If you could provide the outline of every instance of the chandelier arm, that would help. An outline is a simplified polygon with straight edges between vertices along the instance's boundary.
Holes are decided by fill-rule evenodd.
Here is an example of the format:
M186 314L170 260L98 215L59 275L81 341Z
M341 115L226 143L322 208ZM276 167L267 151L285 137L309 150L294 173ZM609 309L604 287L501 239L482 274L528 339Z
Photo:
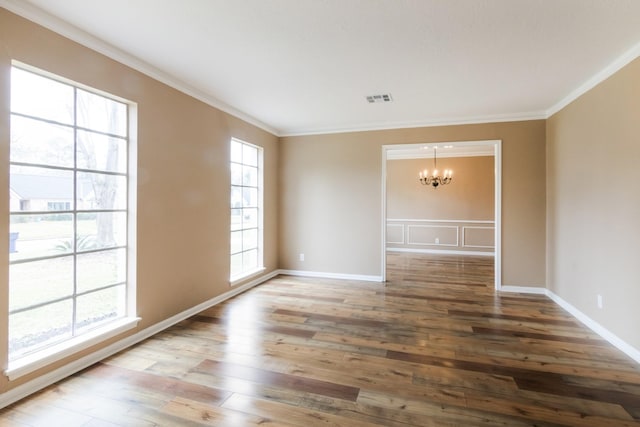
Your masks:
M433 174L427 176L426 169L424 175L420 171L419 178L419 182L423 185L431 185L434 189L440 186L448 184L452 181L452 177L448 175L447 169L442 176ZM434 146L434 152L433 163L434 167L433 172L435 173L437 170L437 146Z

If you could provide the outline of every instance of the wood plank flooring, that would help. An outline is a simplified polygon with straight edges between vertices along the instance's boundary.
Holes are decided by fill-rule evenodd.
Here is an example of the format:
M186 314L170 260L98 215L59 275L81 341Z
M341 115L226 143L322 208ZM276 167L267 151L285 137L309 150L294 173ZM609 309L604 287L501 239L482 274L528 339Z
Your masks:
M0 426L76 426L93 427L124 426L305 426L640 426L640 366L586 328L544 296L497 294L492 290L493 266L492 258L389 254L387 284L281 276L181 323L136 346L0 411Z

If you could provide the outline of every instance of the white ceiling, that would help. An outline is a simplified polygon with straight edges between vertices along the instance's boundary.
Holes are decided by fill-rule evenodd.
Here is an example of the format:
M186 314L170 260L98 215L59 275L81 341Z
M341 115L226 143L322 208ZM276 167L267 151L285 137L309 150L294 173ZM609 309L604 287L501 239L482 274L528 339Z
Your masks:
M301 134L445 124L544 118L640 53L640 0L100 0L0 0L0 5L153 76L204 101L280 135ZM390 92L392 103L367 103L365 96Z

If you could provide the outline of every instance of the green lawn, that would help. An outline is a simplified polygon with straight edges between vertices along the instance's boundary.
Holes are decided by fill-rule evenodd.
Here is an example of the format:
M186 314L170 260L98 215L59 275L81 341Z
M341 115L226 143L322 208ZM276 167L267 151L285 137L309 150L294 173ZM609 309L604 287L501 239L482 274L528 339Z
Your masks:
M11 223L10 231L19 233L16 243L16 252L10 254L10 261L39 257L60 255L66 252L70 252L72 247L73 223L70 221L59 221L15 222ZM96 222L93 218L92 220L81 220L77 221L77 232L81 239L86 236L96 236Z
M20 232L19 239L24 240L53 239L60 238L65 238L69 236L69 231L72 230L72 221L45 221L23 222L11 222L11 232ZM95 220L77 220L78 235L84 235L89 233L95 229Z
M74 280L76 292L80 293L117 283L126 281L126 251L122 249L112 249L99 252L76 255L76 273L74 278L74 262L73 255L31 262L12 264L10 268L10 281L9 302L10 310L25 308L55 300L62 299L60 302L46 305L23 312L10 315L10 346L14 351L34 345L41 345L69 334L73 301L70 297L74 294ZM16 246L18 252L10 255L12 260L64 254L64 250L59 247L66 240L70 240L70 221L41 221L26 223L15 223L11 225L11 231L20 233ZM125 306L124 291L115 287L76 298L77 327L86 327L104 320L105 315L110 316L122 315ZM78 221L79 232L95 233L95 220Z

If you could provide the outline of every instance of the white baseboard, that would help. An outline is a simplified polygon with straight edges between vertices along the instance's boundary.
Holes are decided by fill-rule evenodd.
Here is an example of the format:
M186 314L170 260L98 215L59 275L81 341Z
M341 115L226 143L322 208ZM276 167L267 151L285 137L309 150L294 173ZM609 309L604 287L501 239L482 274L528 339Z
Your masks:
M547 289L547 296L571 314L585 325L604 339L626 354L639 364L640 362L640 351L629 344L591 318L569 303L551 291Z
M175 324L237 295L274 277L279 274L279 269L239 286L235 287L229 291L195 306L123 339L55 370L40 376L26 383L16 387L0 395L0 409L5 407L42 389L73 374L162 331Z
M534 287L512 286L502 286L499 290L503 292L518 293L533 294L544 295L546 296L548 291L546 288L540 287Z
M472 251L452 250L430 249L408 248L397 248L387 247L385 251L392 252L419 253L428 254L456 255L488 256L492 257L495 256L495 252Z
M503 286L500 291L508 292L512 292L536 294L542 294L548 297L553 301L594 332L631 358L636 362L640 364L640 351L626 342L591 318L556 294L550 290L545 288L510 286Z
M309 277L324 278L332 279L353 280L360 281L381 282L383 281L381 276L363 275L349 274L335 273L319 272L299 270L287 270L283 269L279 270L279 274L285 275L305 277Z

